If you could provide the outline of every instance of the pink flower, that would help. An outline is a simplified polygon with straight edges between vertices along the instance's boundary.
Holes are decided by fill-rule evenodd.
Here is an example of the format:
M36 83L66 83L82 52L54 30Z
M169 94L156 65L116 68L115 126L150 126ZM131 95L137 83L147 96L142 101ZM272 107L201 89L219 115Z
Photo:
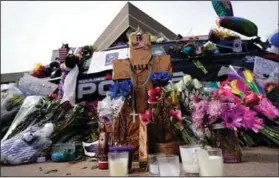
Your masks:
M183 118L180 110L175 110L171 109L170 111L169 109L169 113L170 117L172 117L178 121L181 122L183 121Z
M231 97L233 99L234 103L241 103L241 99L236 96L232 93L233 92L228 89L229 88L224 89L226 88L222 88L220 89L219 90L219 94L220 98L225 97Z
M145 125L148 125L151 121L152 116L152 112L150 110L146 110L144 114L139 114L140 121Z
M242 119L240 115L237 111L232 111L230 112L226 112L222 114L223 124L226 128L230 128L235 130L236 132L238 127L239 129L242 125L241 120L242 122Z
M206 114L207 109L208 109L209 102L205 100L202 100L198 102L194 102L194 108L195 112L198 112L202 114Z
M202 127L204 123L203 117L205 117L203 116L205 115L198 112L193 112L192 114L192 118L194 126L198 129L200 128L204 128Z
M261 128L262 130L263 126L263 120L259 118L255 119L255 122L252 128L252 130L256 133L258 133Z
M204 120L203 119L207 111L208 107L208 101L204 100L202 100L198 102L194 102L194 113L193 111L192 116L193 122L196 128L201 128L204 123Z
M157 88L150 89L148 92L148 97L149 95L148 102L150 104L154 104L159 103L160 99L161 101L162 96L162 92L161 88L157 87Z
M245 107L245 109L243 113L242 124L242 125L246 130L248 129L252 129L254 124L257 113L253 111L252 111L247 107Z
M254 106L254 109L259 112L266 116L267 117L269 118L267 119L273 120L279 115L279 111L278 110L270 101L270 100L263 96L260 96L260 101L258 105Z
M222 112L222 103L218 100L213 100L209 102L207 112L209 119L209 124L211 124L217 121L217 119L221 116Z

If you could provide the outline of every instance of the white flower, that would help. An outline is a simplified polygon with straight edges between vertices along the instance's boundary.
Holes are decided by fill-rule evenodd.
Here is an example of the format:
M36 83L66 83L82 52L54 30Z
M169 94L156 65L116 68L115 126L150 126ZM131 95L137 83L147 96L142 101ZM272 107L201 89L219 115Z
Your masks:
M202 85L199 80L195 79L194 78L192 82L195 88L198 89L202 87Z
M188 84L190 83L192 79L191 75L185 75L183 78L183 83L187 85Z
M179 82L175 84L175 86L178 92L182 92L183 86L183 81L182 80L180 81Z

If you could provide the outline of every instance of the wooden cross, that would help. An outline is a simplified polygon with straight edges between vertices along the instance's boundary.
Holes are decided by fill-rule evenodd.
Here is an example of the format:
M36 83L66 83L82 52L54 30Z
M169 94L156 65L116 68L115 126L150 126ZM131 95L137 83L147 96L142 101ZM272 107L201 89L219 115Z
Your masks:
M113 60L113 80L133 79L133 86L136 90L136 109L135 109L137 113L144 113L146 108L147 99L145 95L148 90L152 88L152 83L149 78L150 70L152 73L156 73L160 72L167 71L172 75L171 59L169 55L163 56L154 56L154 63L152 67L152 50L151 46L150 35L146 34L135 33L130 36L130 60L123 59L119 60ZM142 86L145 82L146 84Z
M130 60L113 60L113 80L132 79L135 93L133 98L136 103L133 104L134 106L132 114L130 114L133 118L133 122L139 125L137 129L130 132L134 132L127 135L134 135L136 131L139 136L139 141L137 146L139 146L139 157L140 167L144 172L147 168L148 145L147 138L147 126L139 122L139 119L136 120L137 115L145 112L147 103L147 91L153 87L150 78L150 73L156 73L164 71L168 71L172 75L171 59L169 55L163 56L154 56L153 58L151 43L149 34L143 34L139 32L139 31L130 35Z

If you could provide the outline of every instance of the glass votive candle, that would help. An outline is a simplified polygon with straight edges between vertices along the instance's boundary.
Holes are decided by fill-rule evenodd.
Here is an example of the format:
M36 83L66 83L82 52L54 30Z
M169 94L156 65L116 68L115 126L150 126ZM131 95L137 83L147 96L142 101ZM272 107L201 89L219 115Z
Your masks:
M198 176L199 174L198 154L198 152L201 148L201 146L199 145L182 145L184 146L180 146L180 154L182 162L182 164L185 174L191 176Z
M161 153L157 153L159 154L150 154L148 155L149 171L149 176L159 176L159 171L157 158L161 156L165 156L165 154Z
M127 152L129 153L128 164L128 172L130 173L132 170L132 166L133 156L134 150L132 146L116 146L114 147L109 147L109 152Z
M129 153L127 152L109 152L108 155L109 166L109 170L110 176L127 176L128 174L128 161Z
M198 157L200 172L200 176L223 176L223 172L224 166L223 161L222 150L219 148L201 148L198 153Z
M179 176L180 174L180 166L179 157L176 155L167 155L165 156L161 156L157 157L158 164L159 170L159 176Z

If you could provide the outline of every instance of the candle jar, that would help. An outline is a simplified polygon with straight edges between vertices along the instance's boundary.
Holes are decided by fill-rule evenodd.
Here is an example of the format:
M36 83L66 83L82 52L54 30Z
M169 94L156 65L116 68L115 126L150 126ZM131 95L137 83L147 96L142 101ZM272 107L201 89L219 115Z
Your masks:
M109 152L108 154L109 168L110 176L119 176L123 177L124 176L128 176L128 161L129 153L127 152Z
M168 177L173 176L177 177L180 176L180 166L179 157L176 155L167 155L165 156L159 156L158 159L159 175L162 176L166 176Z
M223 177L224 167L222 154L222 150L219 148L203 148L198 151L198 158L199 166L200 172L199 170L200 176L221 177Z
M184 146L180 146L180 153L182 161L182 165L186 174L186 175L193 176L198 176L199 174L198 156L198 151L200 150L201 146L199 145L182 145Z
M109 152L114 153L128 152L128 170L130 174L132 171L132 165L134 150L132 146L121 146L117 147L109 147Z
M165 156L165 154L161 154L159 153L157 154L149 154L148 156L149 160L148 158L149 170L149 176L159 176L159 171L158 162L157 158L160 156Z

